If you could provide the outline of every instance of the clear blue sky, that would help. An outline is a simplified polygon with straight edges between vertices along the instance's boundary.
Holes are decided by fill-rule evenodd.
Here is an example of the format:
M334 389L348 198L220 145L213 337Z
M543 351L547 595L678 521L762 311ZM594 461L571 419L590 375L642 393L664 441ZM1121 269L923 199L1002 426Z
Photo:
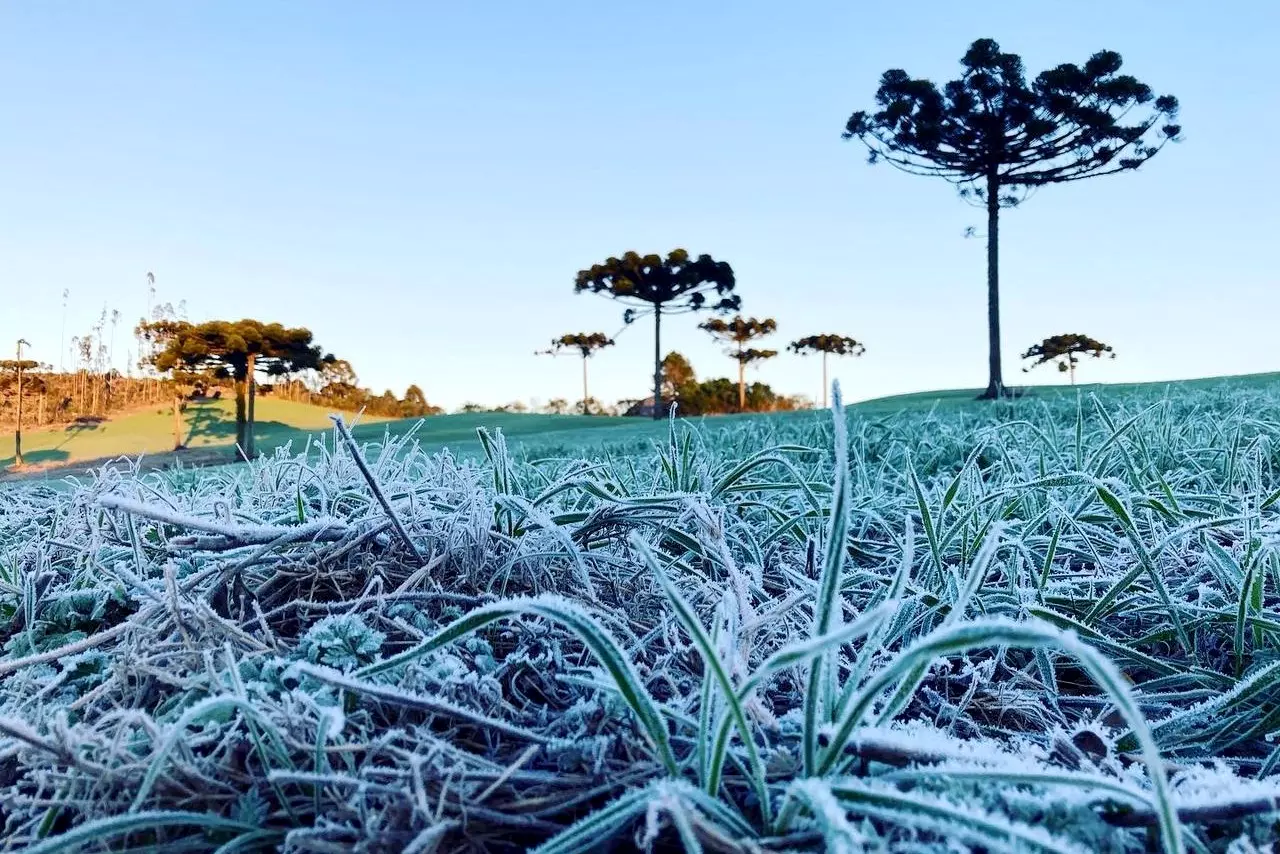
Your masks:
M1280 181L1271 159L1280 131L1274 67L1280 8L1268 0L1214 4L1191 0L1049 3L688 2L41 2L0 2L0 346L25 335L35 357L58 365L64 288L71 289L66 338L88 328L104 304L123 313L114 359L123 368L132 325L146 308L145 272L154 270L161 300L187 300L192 319L250 316L307 326L376 390L417 382L441 406L576 396L577 360L533 357L554 334L619 329L622 306L571 291L575 271L617 253L687 247L733 263L746 313L779 319L778 345L811 332L839 332L866 341L867 356L837 365L848 398L985 383L984 245L962 233L982 220L946 183L866 165L862 149L839 138L850 112L871 105L879 74L891 67L949 80L972 39L993 36L1035 71L1106 48L1122 52L1129 72L1181 100L1185 137L1137 173L1046 189L1002 221L1006 377L1020 381L1017 354L1046 335L1077 330L1115 345L1117 361L1084 366L1081 379L1152 380L1278 369ZM651 325L635 326L593 363L594 392L607 401L646 393ZM665 328L664 348L685 351L702 376L729 375L734 365L685 317ZM754 373L783 392L819 395L819 363L786 354ZM1060 382L1053 371L1029 379Z

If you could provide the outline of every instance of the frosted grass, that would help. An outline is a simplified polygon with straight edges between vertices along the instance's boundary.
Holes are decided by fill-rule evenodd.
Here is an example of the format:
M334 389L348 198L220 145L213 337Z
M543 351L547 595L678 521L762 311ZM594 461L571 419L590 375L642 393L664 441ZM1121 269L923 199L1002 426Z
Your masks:
M1280 390L1204 390L1019 401L869 419L808 413L701 429L675 421L659 442L622 441L583 461L561 448L509 447L501 434L481 433L484 462L421 451L411 435L360 448L345 433L238 468L142 475L108 469L81 482L0 490L0 812L9 845L41 851L595 851L607 846L718 851L1264 851L1280 837Z

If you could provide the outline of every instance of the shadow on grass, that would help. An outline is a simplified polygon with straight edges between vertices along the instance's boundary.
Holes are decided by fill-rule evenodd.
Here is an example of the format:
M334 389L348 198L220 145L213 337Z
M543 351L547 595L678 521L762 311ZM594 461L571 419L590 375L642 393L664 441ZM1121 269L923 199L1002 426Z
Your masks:
M189 402L184 414L188 427L188 431L184 444L190 446L195 439L209 439L226 438L234 441L235 429L234 416L227 413L214 402Z
M24 452L24 465L45 465L60 462L69 459L70 453L58 448L33 450ZM15 458L12 454L6 457L0 457L0 471L8 471L14 467Z
M83 434L97 430L107 419L102 416L81 416L64 428L64 438L51 450L58 451ZM39 452L33 452L23 456L34 462L34 454ZM70 455L64 453L62 459Z

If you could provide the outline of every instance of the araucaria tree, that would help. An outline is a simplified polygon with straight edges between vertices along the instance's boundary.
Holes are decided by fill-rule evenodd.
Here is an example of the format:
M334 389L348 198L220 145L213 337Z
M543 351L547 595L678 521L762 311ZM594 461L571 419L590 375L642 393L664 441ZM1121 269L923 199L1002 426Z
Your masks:
M1115 355L1112 346L1080 334L1064 334L1053 336L1030 348L1022 355L1022 359L1035 359L1030 365L1024 368L1024 372L1043 364L1056 361L1059 372L1069 372L1071 385L1075 384L1075 371L1081 356L1090 356L1094 358L1108 357L1114 359Z
M850 337L831 334L810 335L791 343L787 348L800 355L805 355L813 352L822 353L822 403L824 410L828 404L828 369L827 360L829 355L846 356L861 356L865 351L865 345Z
M605 347L614 345L614 341L602 332L593 333L574 333L562 335L551 342L550 354L557 354L566 350L576 349L582 357L582 384L583 388L582 409L584 415L590 414L589 408L591 399L589 394L587 362L590 357Z
M963 76L945 84L941 91L929 80L915 79L899 68L885 72L876 95L877 111L856 111L847 122L844 139L859 138L869 149L872 164L883 160L910 174L940 177L959 186L961 197L987 208L989 381L984 398L1004 394L1000 350L998 250L999 208L1015 206L1038 187L1137 169L1181 133L1176 121L1178 101L1170 95L1156 97L1149 86L1121 72L1122 57L1113 51L1096 52L1083 66L1064 64L1043 72L1028 84L1020 56L1003 52L993 39L976 40L962 59Z
M727 354L738 363L738 411L745 411L746 403L745 370L749 364L775 357L778 351L753 349L746 347L750 342L774 333L777 329L777 322L773 318L757 319L738 315L730 319L712 318L698 326L717 340L728 345Z
M664 315L704 311L730 313L740 309L740 297L733 293L736 281L729 263L716 261L704 253L693 259L684 249L675 249L664 258L655 254L641 256L634 252L628 252L620 258L611 257L603 263L577 273L574 292L599 293L635 306L625 310L624 321L629 324L648 313L654 315L655 329L653 373L654 395L654 420L662 417L661 320Z
M22 350L24 345L29 346L25 339L18 339L16 353L17 359L0 361L0 371L13 372L15 376L15 405L16 409L14 443L15 452L14 465L20 468L24 463L22 448L23 394L23 373L34 370L40 366L36 361L22 358Z
M163 340L162 347L150 357L151 364L160 372L208 373L216 377L232 379L235 391L236 421L236 440L239 453L250 459L255 455L253 430L256 377L259 372L272 376L281 376L305 370L319 370L333 356L323 356L320 348L312 344L312 332L304 328L288 328L276 323L265 324L257 320L246 319L235 322L217 321L195 324L182 321L163 321L165 328L154 332ZM150 324L143 324L140 330L145 335Z

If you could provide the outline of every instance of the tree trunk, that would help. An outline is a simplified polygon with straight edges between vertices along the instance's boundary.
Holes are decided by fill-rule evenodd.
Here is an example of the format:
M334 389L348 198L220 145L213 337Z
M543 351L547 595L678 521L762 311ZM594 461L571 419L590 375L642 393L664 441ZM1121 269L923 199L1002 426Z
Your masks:
M244 456L247 451L245 444L247 408L246 393L247 382L244 376L236 376L233 381L235 398L236 426L236 452L237 458L248 458Z
M739 412L745 412L746 403L745 382L745 364L741 359L741 348L739 345L738 374L738 398Z
M653 419L658 420L662 417L661 396L661 347L660 342L661 320L661 307L659 303L655 308L654 378L654 397Z
M584 353L582 361L583 398L583 415L590 415L588 403L589 399L588 384L588 378L587 357Z
M183 424L181 414L181 395L175 390L173 400L173 425L174 451L183 449L182 430Z
M987 211L988 215L987 232L988 323L989 327L989 383L983 397L990 399L998 398L1004 394L1000 345L999 288L998 256L999 198L1000 184L998 174L992 172L987 177Z
M254 354L249 354L247 362L248 396L246 435L246 454L249 459L254 459L256 455L254 430L255 420L256 384L255 359Z
M828 353L824 351L822 354L822 367L823 371L822 390L822 394L823 408L825 409L829 406L828 399L829 382L828 381Z
M1075 376L1076 362L1069 360L1068 364L1069 372L1070 383L1073 387L1075 384Z
M18 364L16 368L16 416L15 439L15 468L23 465L23 458L21 446L23 407L23 393L22 388L23 370L21 364L21 355L22 343L20 342L17 349L17 356Z

